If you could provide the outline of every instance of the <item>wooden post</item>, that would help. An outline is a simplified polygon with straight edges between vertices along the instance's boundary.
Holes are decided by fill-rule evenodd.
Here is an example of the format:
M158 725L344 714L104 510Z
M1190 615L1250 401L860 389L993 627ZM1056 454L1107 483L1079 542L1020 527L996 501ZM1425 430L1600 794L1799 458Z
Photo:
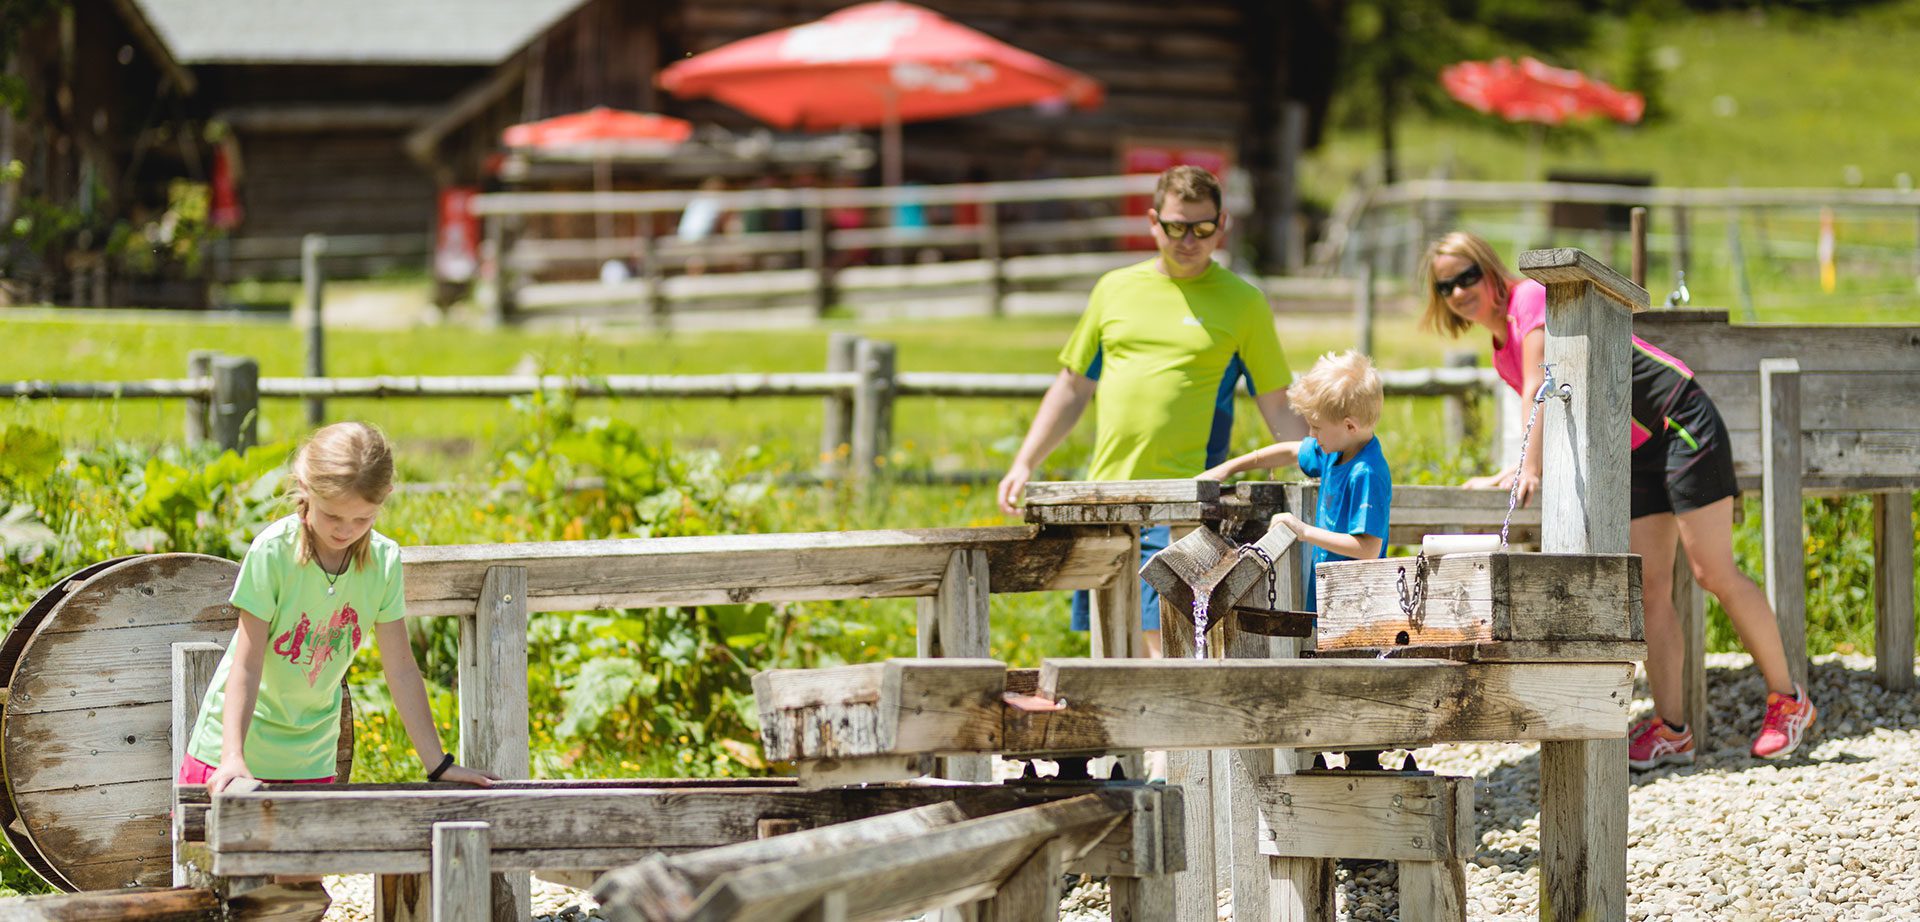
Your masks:
M988 266L988 291L990 316L1004 317L1007 288L1003 250L1002 230L996 201L986 201L979 204L982 231L981 256Z
M1108 588L1097 588L1090 591L1090 615L1091 657L1096 659L1138 657L1145 655L1140 618L1141 602L1140 580L1137 574L1140 557L1140 529L1133 525L1112 526L1131 539L1130 549L1122 555L1121 571Z
M1689 559L1683 546L1676 544L1670 597L1680 626L1683 645L1682 679L1683 703L1683 719L1703 746L1710 737L1710 709L1708 705L1705 670L1706 634L1706 609L1704 593L1694 577Z
M1675 205L1674 210L1674 230L1676 237L1676 250L1674 260L1674 268L1677 278L1688 269L1690 262L1690 239L1688 209L1683 205Z
M1761 423L1764 541L1767 561L1766 588L1778 622L1787 663L1794 683L1806 683L1808 671L1805 606L1806 584L1801 480L1803 468L1801 432L1799 364L1791 358L1768 358L1760 361Z
M307 234L302 238L301 253L301 271L306 311L306 373L309 378L319 379L325 377L323 311L325 282L323 258L327 249L327 238L320 234ZM305 400L307 422L310 427L319 427L325 421L325 399L317 397L310 397Z
M1282 104L1276 164L1279 192L1270 232L1272 247L1269 259L1284 275L1303 262L1304 244L1298 222L1298 164L1305 145L1307 114L1305 105L1297 100L1290 100Z
M1363 264L1355 281L1355 349L1364 355L1371 355L1373 346L1373 331L1376 308L1374 274L1372 264Z
M651 222L643 220L641 224L638 248L642 264L640 274L645 286L644 303L649 327L657 331L665 329L668 324L664 266L659 254L658 241L651 231Z
M490 825L484 822L436 822L431 827L432 845L431 922L466 922L487 918L489 911Z
M925 657L989 658L990 598L988 555L984 549L953 550L936 596L918 598L917 656ZM950 756L941 758L938 776L959 781L992 782L992 756Z
M430 875L424 874L375 875L373 917L380 922L428 922L431 918L431 890Z
M1629 550L1628 503L1630 488L1626 433L1630 422L1631 312L1648 304L1645 291L1577 249L1524 252L1519 260L1522 271L1548 286L1545 357L1559 382L1569 386L1565 402L1550 398L1537 425L1543 462L1541 550L1550 553L1623 553ZM1627 777L1625 725L1617 738L1543 742L1541 749L1541 919L1623 922L1626 913Z
M1455 444L1467 444L1479 434L1480 429L1477 411L1479 404L1478 393L1453 394L1443 399L1443 432L1448 440ZM1445 354L1444 365L1451 368L1476 368L1479 363L1479 350L1466 349L1462 350L1450 350Z
M490 325L496 328L507 325L515 319L515 277L510 265L512 245L506 223L512 219L506 216L490 215L485 217L481 250L482 269L481 274L480 299Z
M1321 858L1275 857L1267 859L1266 918L1272 922L1332 922L1335 918L1335 861ZM1305 579L1313 578L1303 570L1308 556L1305 542L1296 542L1275 562L1278 569L1275 588L1279 606L1290 611L1306 609ZM1317 507L1318 487L1312 482L1287 485L1287 509L1310 521ZM1312 752L1291 749L1280 749L1272 751L1275 774L1292 774L1311 764ZM1312 639L1274 638L1271 649L1275 658L1296 658L1312 645ZM1240 901L1236 898L1236 920Z
M1635 284L1645 288L1647 271L1647 227L1648 209L1643 206L1634 206L1630 211L1631 263L1631 279Z
M171 648L171 672L172 680L170 721L171 769L177 778L177 769L183 762L200 708L224 650L219 644L208 642L175 642ZM172 837L173 859L172 885L176 887L192 886L191 876L181 858L180 814L176 806L174 833ZM176 783L172 803L179 804L178 787Z
M816 201L802 210L805 234L804 253L805 266L814 272L813 305L817 316L824 317L835 302L829 230L825 208Z
M461 764L509 779L527 778L530 773L529 727L527 677L527 570L523 567L495 566L487 569L474 618L461 619L458 664ZM493 875L493 919L497 922L515 922L531 915L531 884L528 872Z
M818 900L804 909L795 917L795 922L848 922L849 916L848 907L849 899L847 890L834 890L825 894Z
M1739 209L1730 207L1727 212L1726 223L1729 254L1729 261L1735 288L1745 320L1750 323L1757 319L1752 299L1741 237Z
M1875 645L1877 678L1883 687L1893 691L1911 690L1915 684L1914 662L1915 649L1913 492L1879 493L1873 496L1875 579Z
M1177 750L1168 752L1168 784L1181 787L1183 794L1186 867L1173 875L1174 905L1173 919L1179 922L1213 922L1217 917L1217 897L1219 882L1215 850L1214 783L1212 761L1208 750ZM1178 632L1167 631L1162 635L1168 657L1174 657ZM1167 620L1163 606L1163 623Z
M216 442L221 448L242 453L256 444L258 420L258 388L259 372L256 360L242 356L219 355L212 360L211 371L214 383L212 428Z
M196 446L205 442L208 438L209 417L211 410L211 396L194 396L186 398L185 417L185 438L188 446ZM220 353L212 350L191 350L188 356L187 377L192 380L206 383L211 387L211 367L213 358Z
M1230 887L1234 919L1261 919L1270 905L1270 859L1260 853L1260 813L1256 790L1256 781L1276 771L1276 749L1211 750L1216 838L1215 843L1216 887ZM1241 632L1226 645L1225 653L1228 658L1266 659L1294 655L1297 638L1282 639ZM1286 553L1274 562L1276 567L1286 566ZM1257 587L1252 593L1261 596L1263 587Z
M851 426L855 396L850 393L842 393L824 398L822 435L820 448L822 477L844 477L847 472L851 446ZM836 331L829 334L826 371L831 372L849 372L854 370L857 345L861 338L857 333Z
M996 895L983 904L980 922L1055 922L1059 917L1059 899L1058 886L1062 871L1062 856L1058 840L1049 840L1036 849L1002 884Z
M1405 922L1466 922L1466 891L1463 862L1456 860L1442 861L1399 861L1400 918Z
M863 339L857 344L855 352L855 369L861 376L861 382L855 394L852 432L851 475L858 480L870 479L885 462L884 457L890 448L894 402L895 348L894 343Z

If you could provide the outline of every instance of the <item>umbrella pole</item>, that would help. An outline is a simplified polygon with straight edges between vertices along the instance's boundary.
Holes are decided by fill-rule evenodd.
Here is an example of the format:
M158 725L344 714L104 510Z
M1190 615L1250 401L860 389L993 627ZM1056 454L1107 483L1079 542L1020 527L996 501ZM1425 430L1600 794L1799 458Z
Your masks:
M881 129L883 185L890 187L900 186L903 179L903 155L902 134L897 91L889 86L885 94L885 112Z

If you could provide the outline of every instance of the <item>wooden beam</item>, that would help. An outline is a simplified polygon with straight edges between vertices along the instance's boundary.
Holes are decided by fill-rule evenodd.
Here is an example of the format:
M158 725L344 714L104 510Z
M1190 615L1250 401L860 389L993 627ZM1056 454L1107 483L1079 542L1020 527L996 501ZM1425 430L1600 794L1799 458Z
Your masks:
M1031 524L1063 525L1133 524L1138 525L1197 522L1209 517L1214 510L1214 506L1198 503L1138 503L1134 504L1068 505L1028 505L1022 515Z
M8 899L5 917L12 922L91 922L95 920L120 920L124 922L215 922L225 915L218 897L211 889L187 889L132 888L128 889L26 896Z
M1258 805L1263 819L1260 847L1263 854L1280 857L1347 858L1404 861L1438 861L1471 857L1478 842L1473 833L1473 781L1471 777L1344 771L1269 775L1256 781Z
M1028 506L1188 503L1210 503L1221 499L1221 485L1218 481L1183 479L1179 480L1030 482L1026 486L1024 496Z
M408 154L423 167L432 172L438 167L437 149L444 137L478 115L522 81L526 72L526 56L522 52L495 69L482 81L462 92L433 118L426 120L404 138L403 145Z
M1592 641L1627 642L1643 640L1641 573L1638 558L1629 554L1589 555L1490 552L1447 555L1424 559L1398 557L1321 564L1317 642L1320 649L1397 647L1431 645L1494 644L1505 641ZM1418 601L1409 616L1404 607Z
M1885 689L1904 692L1914 687L1915 627L1913 555L1914 551L1913 492L1902 492L1873 496L1874 536L1875 657L1877 679Z
M1646 290L1583 251L1573 248L1524 251L1520 256L1519 265L1521 272L1549 287L1556 284L1591 285L1594 291L1629 312L1646 311L1650 304Z
M171 650L172 689L170 723L171 765L177 767L183 764L189 742L200 708L224 650L219 644L205 642L172 643ZM192 873L185 865L180 847L183 841L184 827L176 820L174 837L173 884L177 887L189 885ZM177 783L174 801L179 800Z
M1119 571L1106 587L1091 590L1089 602L1091 657L1096 658L1146 657L1141 617L1141 599L1140 580L1135 574L1140 555L1140 531L1136 526L1110 526L1110 532L1125 542L1125 549L1116 565Z
M1683 718L1698 739L1711 739L1711 711L1707 696L1705 661L1706 647L1706 605L1703 591L1694 576L1685 548L1676 542L1670 597L1681 629L1683 653L1682 668Z
M1436 861L1403 861L1399 863L1400 918L1405 922L1467 922L1466 886L1463 860L1455 858Z
M531 774L527 674L528 570L522 567L496 566L487 570L474 617L460 621L458 669L461 761L465 766L507 778L524 778ZM516 922L531 915L531 880L524 871L493 875L493 917L496 922Z
M474 822L443 822L432 825L431 922L463 922L484 918L489 914L491 894L489 854L489 824Z
M1804 523L1801 484L1803 465L1798 362L1790 358L1767 358L1759 363L1763 410L1761 419L1763 462L1763 529L1766 557L1765 584L1780 631L1785 656L1793 682L1804 685L1808 679L1809 664L1806 639L1806 589Z
M919 656L926 657L985 658L989 656L990 594L988 557L983 549L953 551L937 595L918 599L919 631L916 637ZM942 760L939 776L959 781L988 782L993 780L991 756L956 756Z
M1008 875L996 893L980 907L980 922L1057 922L1059 915L1059 884L1062 867L1062 848L1056 841L1050 840L1043 843Z
M1128 813L1125 800L1094 794L948 825L904 839L824 851L739 869L721 875L701 893L694 907L683 914L640 916L634 901L612 885L624 878L624 871L608 874L594 893L613 918L714 922L778 917L777 913L812 904L836 890L847 894L847 920L893 919L993 896L1035 851L1051 841L1065 854L1079 854Z
M1309 748L1421 745L1442 741L1625 738L1631 663L1467 664L1418 659L1328 660L1289 662L1250 660L1046 660L1040 670L1036 707L1001 700L1008 686L1006 667L991 660L902 660L816 671L768 671L754 678L768 759L795 760L907 754L1108 752L1116 749Z
M1003 527L687 537L477 545L403 547L410 615L444 615L471 612L487 570L497 565L526 568L529 612L780 601L929 596L936 593L954 550L985 549L994 592L1022 592L1106 586L1120 566L1129 541L1101 530L1015 527Z

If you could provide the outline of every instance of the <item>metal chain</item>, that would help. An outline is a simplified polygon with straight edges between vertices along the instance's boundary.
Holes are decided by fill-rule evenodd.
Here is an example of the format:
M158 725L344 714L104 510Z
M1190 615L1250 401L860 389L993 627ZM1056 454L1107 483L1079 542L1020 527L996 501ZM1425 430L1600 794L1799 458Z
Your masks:
M1267 582L1267 609L1271 611L1277 611L1277 566L1275 562L1267 552L1256 544L1246 544L1239 549L1242 554L1250 552L1260 560L1266 567Z
M1424 617L1424 593L1426 586L1428 567L1428 558L1424 552L1417 556L1415 566L1415 584L1410 593L1407 584L1407 573L1405 565L1398 569L1397 588L1401 608L1412 628L1419 628Z

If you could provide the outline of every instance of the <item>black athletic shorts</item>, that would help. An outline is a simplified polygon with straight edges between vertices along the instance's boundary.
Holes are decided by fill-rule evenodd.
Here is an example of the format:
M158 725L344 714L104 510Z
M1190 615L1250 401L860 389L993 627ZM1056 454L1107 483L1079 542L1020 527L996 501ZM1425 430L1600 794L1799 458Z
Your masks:
M1659 401L1664 411L1643 423L1653 435L1631 454L1631 519L1662 513L1685 513L1739 494L1731 447L1726 426L1712 401L1691 376L1662 391Z

